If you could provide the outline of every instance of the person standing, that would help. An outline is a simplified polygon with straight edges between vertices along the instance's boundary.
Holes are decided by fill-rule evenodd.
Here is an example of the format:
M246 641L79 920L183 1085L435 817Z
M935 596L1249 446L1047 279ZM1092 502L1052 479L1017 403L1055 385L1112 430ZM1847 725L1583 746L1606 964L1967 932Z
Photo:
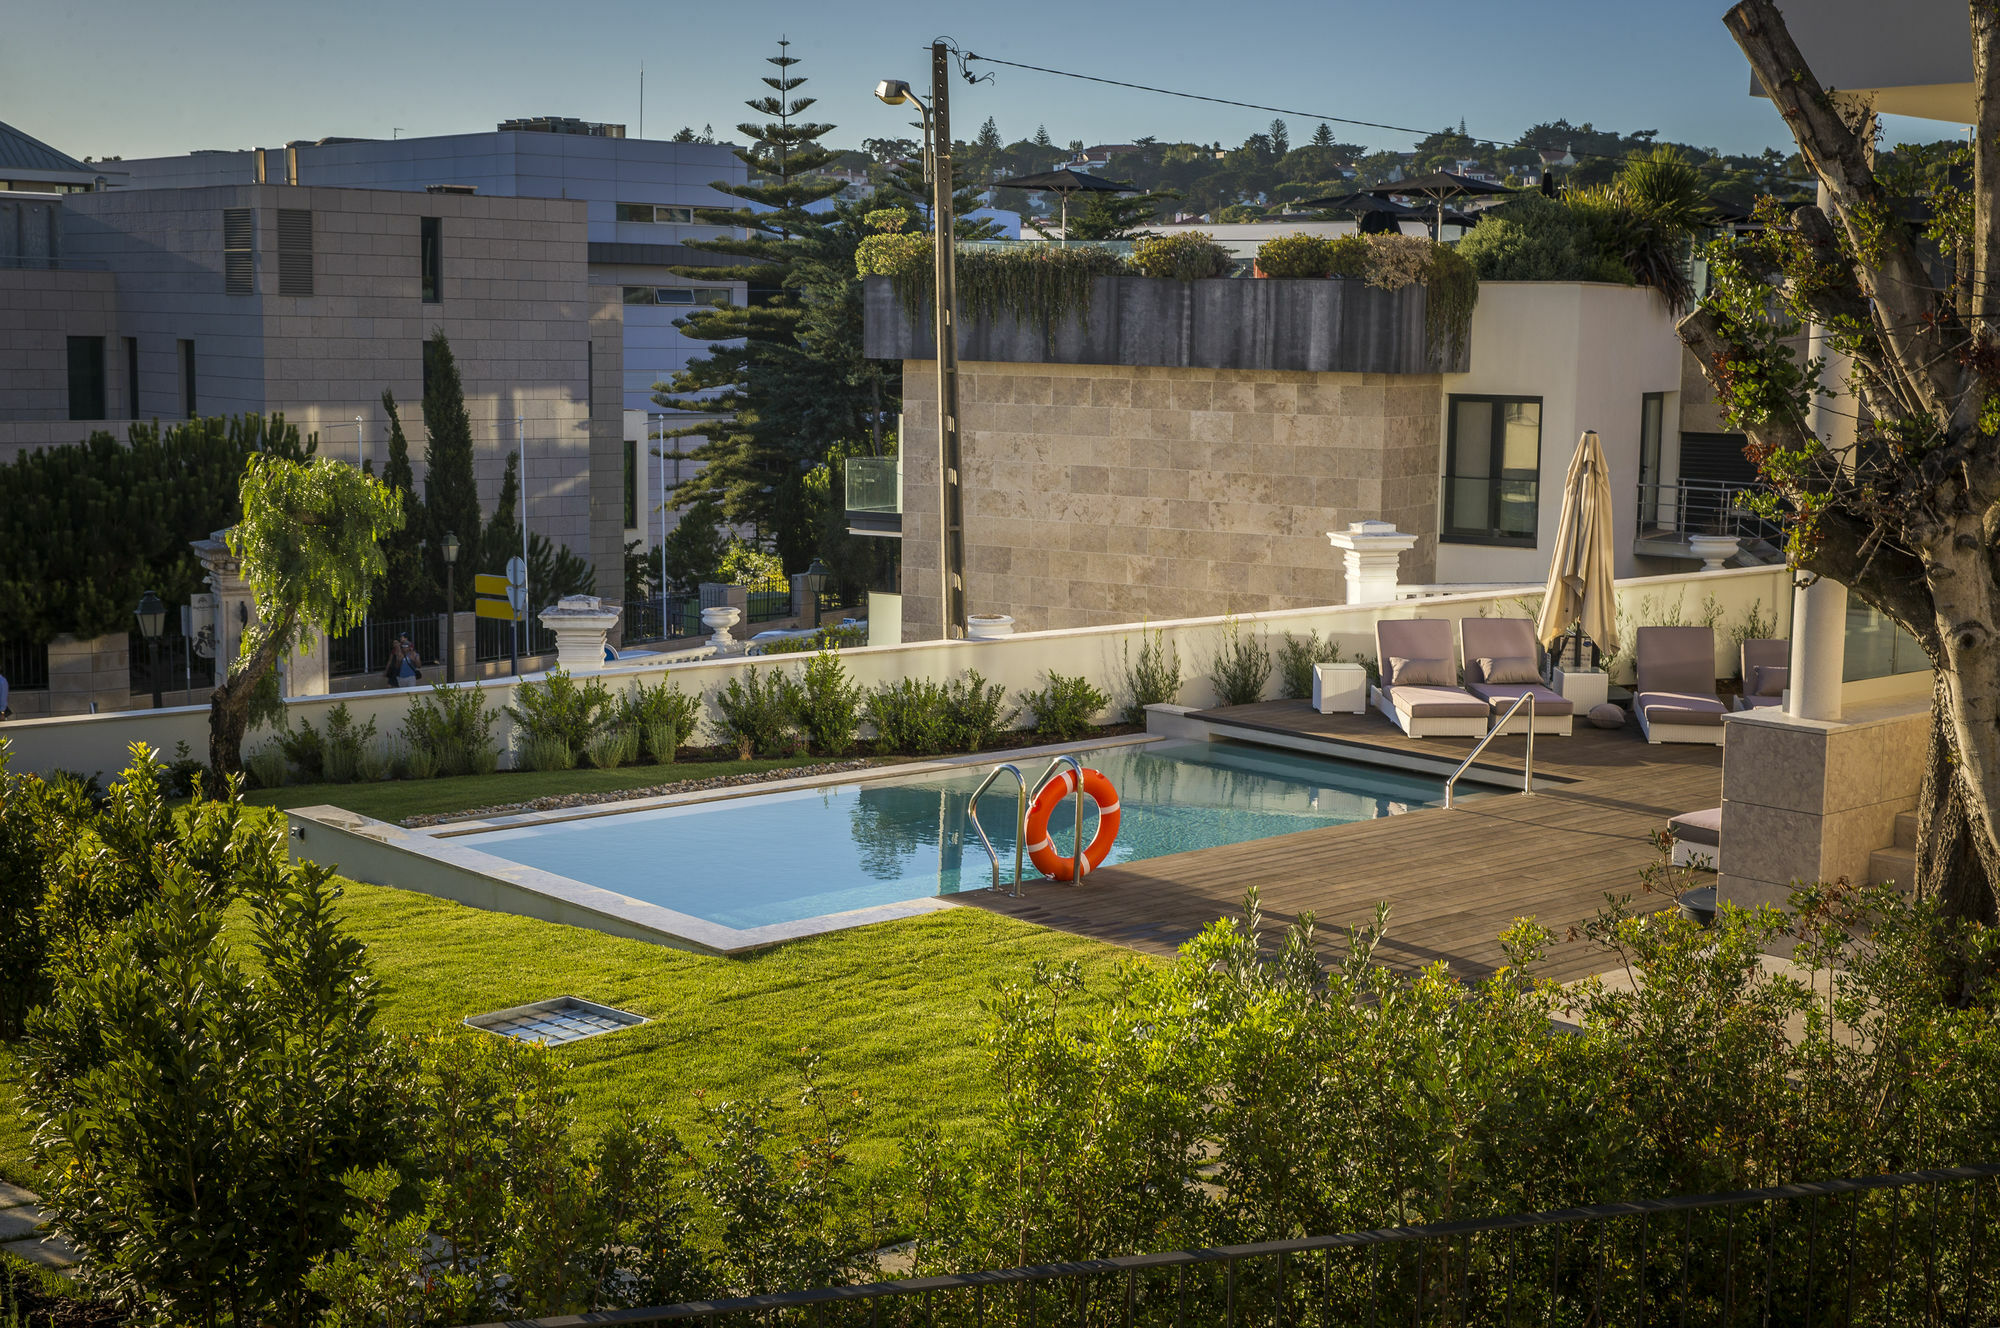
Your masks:
M414 687L420 682L422 677L417 654L408 635L404 633L393 643L384 678L394 687Z
M9 684L4 674L0 674L0 721L11 717Z

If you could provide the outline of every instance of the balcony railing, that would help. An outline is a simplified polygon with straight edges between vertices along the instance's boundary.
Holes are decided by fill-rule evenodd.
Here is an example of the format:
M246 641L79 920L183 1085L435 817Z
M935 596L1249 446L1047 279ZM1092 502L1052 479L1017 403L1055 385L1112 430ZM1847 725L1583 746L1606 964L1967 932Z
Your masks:
M845 503L850 533L899 534L901 530L901 499L900 458L848 458L845 464Z
M1785 534L1779 525L1754 511L1746 501L1752 494L1765 491L1762 485L1719 481L1681 480L1669 483L1640 484L1637 540L1641 543L1684 543L1694 535L1721 535L1781 545Z

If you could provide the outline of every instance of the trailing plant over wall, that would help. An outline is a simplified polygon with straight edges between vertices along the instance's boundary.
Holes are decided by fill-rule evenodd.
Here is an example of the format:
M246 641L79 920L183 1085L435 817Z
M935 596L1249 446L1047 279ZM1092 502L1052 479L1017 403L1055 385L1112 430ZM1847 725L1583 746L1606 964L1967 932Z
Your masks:
M1004 314L1024 324L1042 323L1050 337L1067 321L1088 319L1096 279L1126 272L1126 263L1114 252L1093 246L1063 247L1024 245L1005 249L960 248L956 257L956 282L961 311L968 319L991 318ZM915 320L927 318L934 301L934 250L928 235L894 233L873 235L861 241L856 257L859 274L889 276L902 308Z

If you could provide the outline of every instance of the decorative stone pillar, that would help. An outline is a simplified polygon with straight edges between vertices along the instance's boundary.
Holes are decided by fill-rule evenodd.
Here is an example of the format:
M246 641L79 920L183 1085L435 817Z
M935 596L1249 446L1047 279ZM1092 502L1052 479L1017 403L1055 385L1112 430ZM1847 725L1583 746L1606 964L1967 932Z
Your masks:
M212 623L195 623L197 634L203 626L211 626L217 683L222 681L240 654L243 632L259 618L254 596L242 577L240 561L229 550L225 541L226 531L217 531L208 539L190 542L206 573L206 581L214 596L214 619Z
M604 664L607 636L622 612L621 608L607 606L596 596L573 595L563 597L554 605L538 614L540 620L556 637L558 666L572 675L601 670Z
M1842 584L1822 576L1810 584L1795 587L1794 597L1787 714L1797 718L1832 721L1842 719L1842 694L1848 589Z
M1392 523L1373 520L1351 522L1345 531L1327 533L1333 547L1344 550L1346 603L1352 605L1385 603L1394 601L1399 583L1399 561L1401 553L1413 547L1419 536L1399 532Z

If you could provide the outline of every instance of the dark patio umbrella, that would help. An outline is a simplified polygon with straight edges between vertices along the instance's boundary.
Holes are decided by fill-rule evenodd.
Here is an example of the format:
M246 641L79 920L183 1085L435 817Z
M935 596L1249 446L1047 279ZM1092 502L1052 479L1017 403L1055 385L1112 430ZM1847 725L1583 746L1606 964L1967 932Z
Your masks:
M1305 200L1298 205L1303 208L1348 213L1383 212L1398 216L1416 215L1423 210L1397 203L1387 197L1377 197L1365 192L1356 192L1343 195Z
M1474 196L1509 194L1516 191L1509 188L1449 172L1434 172L1428 174L1369 188L1362 192L1378 197L1420 197L1431 201L1435 206L1437 222L1432 234L1435 238L1443 223L1445 200Z
M1060 198L1063 233L1063 244L1067 243L1067 204L1072 195L1082 193L1106 193L1143 192L1135 186L1108 180L1064 167L1057 170L996 181L992 188L1012 188L1054 194Z

